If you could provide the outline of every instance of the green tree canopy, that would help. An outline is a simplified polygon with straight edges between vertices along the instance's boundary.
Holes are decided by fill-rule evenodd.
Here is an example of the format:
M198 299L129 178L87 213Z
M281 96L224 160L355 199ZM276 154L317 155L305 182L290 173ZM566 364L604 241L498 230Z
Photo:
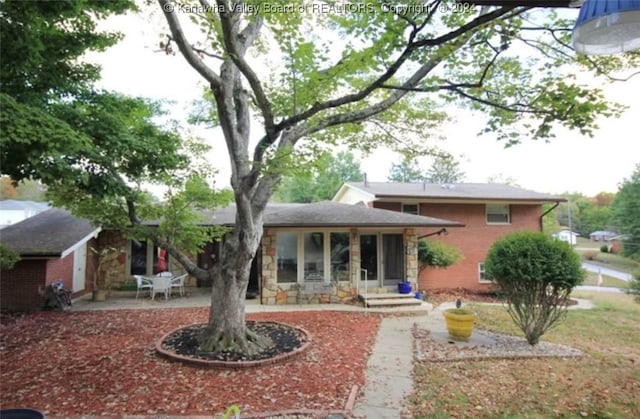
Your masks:
M639 163L630 177L624 180L621 185L612 204L613 219L620 232L628 236L623 242L623 247L622 254L640 260L640 163Z
M404 156L402 161L399 163L392 163L387 179L391 182L405 183L417 183L426 181L426 176L422 171L418 164L417 160L415 158L408 156Z
M610 203L613 195L602 192L594 197L588 197L581 193L566 193L562 194L568 201L564 203L561 203L555 211L557 220L560 225L567 227L571 225L572 230L584 237L588 237L590 233L599 230L606 230L612 228L612 222L609 203Z
M275 195L276 199L282 202L290 202L309 203L332 199L338 190L345 182L354 181L362 181L364 176L359 163L351 152L339 152L335 155L324 151L316 161L312 169L296 176L288 176L283 179Z
M72 97L91 87L92 83L99 79L100 74L98 65L85 62L79 59L88 51L102 51L116 43L121 37L118 33L97 31L97 21L113 14L121 14L136 7L132 0L112 0L108 1L92 0L20 1L11 0L0 2L0 92L7 94L19 102L41 107L51 100Z
M459 162L450 154L440 154L434 157L433 162L426 172L426 178L429 183L459 183L464 181L465 174L460 168Z
M80 60L87 51L101 51L117 42L121 35L97 30L97 21L135 9L134 2L127 0L100 1L94 0L61 0L48 2L26 2L8 1L0 3L1 44L0 75L0 169L15 182L32 183L37 179L49 187L49 198L57 205L71 210L75 215L87 218L104 227L119 229L137 238L149 238L171 249L177 259L189 264L189 260L182 251L193 252L217 234L213 229L193 227L202 217L196 211L213 209L218 202L228 202L229 192L216 193L210 188L210 169L194 167L194 160L188 155L201 155L206 149L194 141L185 141L171 124L160 125L161 118L165 118L160 103L112 92L97 91L92 84L100 77L100 67ZM143 183L168 186L164 202L159 202L141 189ZM157 228L144 227L143 220L162 220Z
M433 155L431 163L426 171L422 170L416 158L411 155L405 155L400 163L392 163L391 169L387 178L392 182L400 182L417 183L421 182L434 183L459 183L464 181L464 173L460 168L459 162L450 154L440 152Z

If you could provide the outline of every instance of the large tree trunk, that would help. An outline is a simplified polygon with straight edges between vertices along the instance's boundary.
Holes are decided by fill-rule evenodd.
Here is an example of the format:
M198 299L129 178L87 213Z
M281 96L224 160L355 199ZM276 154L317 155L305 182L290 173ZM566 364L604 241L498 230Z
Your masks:
M254 229L237 227L235 231L227 236L222 249L220 261L217 269L212 273L213 277L210 315L207 328L202 333L199 340L200 345L199 350L207 352L218 352L230 350L237 351L250 355L259 352L272 344L270 339L255 334L248 330L245 323L245 302L251 267L253 259L262 235L261 225L259 229Z

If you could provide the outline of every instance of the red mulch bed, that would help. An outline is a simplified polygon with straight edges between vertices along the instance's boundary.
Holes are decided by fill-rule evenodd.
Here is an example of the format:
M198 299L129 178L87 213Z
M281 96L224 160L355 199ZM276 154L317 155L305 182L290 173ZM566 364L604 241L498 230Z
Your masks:
M125 310L86 312L41 312L20 318L13 322L4 322L0 328L0 405L4 408L34 408L54 416L105 415L220 415L232 404L237 404L245 414L273 411L311 409L343 410L353 385L364 386L366 363L381 320L378 316L347 312L297 312L249 314L247 319L280 321L304 328L311 333L313 341L311 348L300 356L285 363L245 370L219 370L201 369L162 359L154 351L154 343L170 330L191 324L207 322L208 308L190 309Z

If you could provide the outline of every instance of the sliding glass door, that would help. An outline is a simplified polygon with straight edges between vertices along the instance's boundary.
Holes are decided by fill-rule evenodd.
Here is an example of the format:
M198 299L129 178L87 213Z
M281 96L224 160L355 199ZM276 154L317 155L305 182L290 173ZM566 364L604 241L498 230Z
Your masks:
M404 270L404 249L403 234L382 234L383 266L384 277L383 278L383 285L387 286L394 285L403 280L405 275Z
M404 256L404 242L403 235L398 233L372 233L372 234L360 234L361 276L361 281L367 281L367 286L392 286L403 280L405 275Z
M377 285L378 279L378 234L360 234L360 247L361 269L361 280L371 282Z

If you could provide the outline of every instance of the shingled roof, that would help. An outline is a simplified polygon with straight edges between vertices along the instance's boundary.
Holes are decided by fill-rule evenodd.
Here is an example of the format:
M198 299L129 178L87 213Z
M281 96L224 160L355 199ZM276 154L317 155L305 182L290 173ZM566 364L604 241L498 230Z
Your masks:
M99 230L87 220L74 217L71 213L65 210L53 208L40 213L34 216L0 230L0 242L18 253L23 257L64 257L79 243L87 240Z
M377 199L393 198L398 199L446 200L506 201L513 202L517 201L534 202L565 202L565 198L559 196L541 193L505 184L493 183L458 183L450 184L428 183L401 183L379 182L349 182L347 185L370 194Z
M264 227L414 227L450 227L465 226L461 223L437 218L421 216L381 209L370 208L362 205L351 205L328 201L306 204L269 204L265 210L264 221ZM222 225L233 225L235 221L235 204L215 211L211 219L213 224Z
M326 201L317 203L309 204L299 207L280 210L265 215L265 226L274 227L451 227L464 226L464 224L453 221L430 217L414 215L400 212L371 208L360 205L352 205Z
M309 204L269 204L265 210L264 227L339 227L343 228L364 227L463 227L462 223L437 218L414 215L400 212L371 208L361 205L351 205L328 201ZM62 257L69 253L80 241L90 239L99 229L92 226L88 220L76 218L64 209L51 209L8 227L0 231L0 242L19 253L24 257ZM234 226L235 220L235 204L206 215L208 220L201 224L209 224Z

